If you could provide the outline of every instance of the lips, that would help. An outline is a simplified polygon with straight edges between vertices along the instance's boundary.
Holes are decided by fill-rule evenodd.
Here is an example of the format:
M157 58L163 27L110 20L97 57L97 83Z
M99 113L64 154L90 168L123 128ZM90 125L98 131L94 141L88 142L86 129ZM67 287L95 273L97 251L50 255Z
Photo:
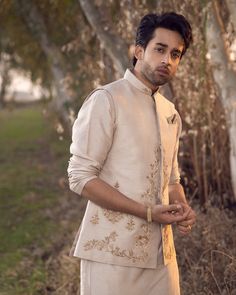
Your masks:
M161 68L157 68L157 71L161 74L166 76L170 74L170 73L169 69L164 67L159 67Z

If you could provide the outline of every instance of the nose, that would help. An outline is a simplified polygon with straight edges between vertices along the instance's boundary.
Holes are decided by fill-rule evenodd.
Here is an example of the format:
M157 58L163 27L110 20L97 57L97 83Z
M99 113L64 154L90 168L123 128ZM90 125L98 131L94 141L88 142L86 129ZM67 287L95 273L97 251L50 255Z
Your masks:
M163 56L162 61L162 63L169 65L171 62L171 57L170 53L166 52Z

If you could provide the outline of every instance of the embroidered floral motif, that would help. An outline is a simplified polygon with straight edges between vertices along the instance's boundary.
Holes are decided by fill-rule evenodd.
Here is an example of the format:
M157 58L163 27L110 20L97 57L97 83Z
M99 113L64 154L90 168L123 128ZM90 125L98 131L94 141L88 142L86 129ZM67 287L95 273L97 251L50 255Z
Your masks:
M98 240L94 239L89 241L85 243L84 247L85 251L93 250L95 249L99 251L104 251L110 253L111 253L111 255L119 257L126 258L130 260L134 263L138 261L145 261L148 257L148 253L147 248L150 242L151 230L149 225L144 224L140 227L143 231L143 233L135 237L135 245L134 249L122 249L114 244L115 243L118 236L117 232L115 231L112 232L102 240ZM141 251L137 253L137 247Z
M133 231L135 227L135 224L133 216L129 216L128 219L127 226L126 224L126 229L130 230L128 231Z
M166 152L164 148L163 149L163 181L162 194L163 194L169 182L169 176L168 169L169 171L169 166L166 159Z
M91 250L94 249L101 250L99 251L104 250L108 252L110 251L109 249L110 243L116 241L118 234L114 231L108 236L104 238L106 239L99 241L94 239L89 241L84 245L85 251Z
M169 225L165 225L162 232L163 244L163 251L164 257L166 260L170 260L173 256L175 253L174 245L171 236L171 226Z
M94 224L94 225L99 223L99 217L97 212L95 215L94 214L90 220L91 223Z
M136 239L135 244L138 247L145 248L148 244L150 240L150 232L151 234L150 225L148 224L143 224L141 227L144 233L141 235L136 236L135 239Z
M149 202L154 200L156 197L157 201L156 199L157 203L159 200L157 199L160 194L160 188L161 184L160 179L160 165L161 151L161 147L160 145L156 148L155 149L154 154L155 158L153 163L150 164L151 169L150 173L147 177L147 178L149 182L149 186L145 192L140 196L146 200L147 201Z
M124 218L124 214L121 213L121 212L105 209L103 209L104 216L112 223L114 224L118 222L122 219Z

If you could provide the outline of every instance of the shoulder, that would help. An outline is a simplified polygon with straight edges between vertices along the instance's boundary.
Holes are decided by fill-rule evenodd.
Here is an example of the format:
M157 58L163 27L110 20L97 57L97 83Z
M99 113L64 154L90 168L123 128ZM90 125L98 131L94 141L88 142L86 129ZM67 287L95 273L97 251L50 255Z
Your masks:
M95 89L85 98L84 102L85 102L89 100L94 100L94 101L98 100L109 101L111 102L112 99L115 94L122 90L122 89L127 83L126 79L122 78L107 84L100 86Z
M103 86L102 88L106 91L111 95L113 96L120 93L123 90L129 85L127 79L122 78L120 79L110 83Z
M111 117L113 121L115 121L116 115L116 113L114 101L112 96L110 92L103 86L99 86L99 87L90 92L85 99L79 111L78 116L79 117L83 116L88 117L88 116L101 117L109 116Z

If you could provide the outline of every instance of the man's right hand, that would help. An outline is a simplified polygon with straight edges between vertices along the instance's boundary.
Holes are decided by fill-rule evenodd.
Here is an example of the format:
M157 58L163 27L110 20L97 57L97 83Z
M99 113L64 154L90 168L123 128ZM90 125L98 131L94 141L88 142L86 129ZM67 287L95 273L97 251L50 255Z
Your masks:
M188 210L184 212L183 208L182 208L181 204L172 204L170 205L155 205L152 209L152 220L155 222L162 224L170 224L182 221L186 218L189 213L189 211L191 208Z

